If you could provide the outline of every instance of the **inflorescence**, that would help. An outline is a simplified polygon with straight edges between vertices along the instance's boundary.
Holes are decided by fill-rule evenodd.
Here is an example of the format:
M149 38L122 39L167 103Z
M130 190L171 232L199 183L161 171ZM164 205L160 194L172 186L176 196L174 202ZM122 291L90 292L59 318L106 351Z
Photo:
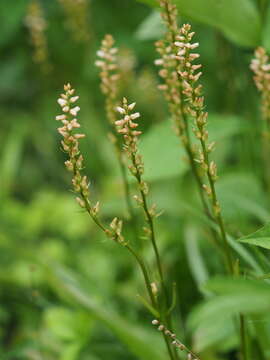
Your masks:
M258 90L262 95L262 110L263 116L267 122L269 127L270 123L270 60L268 55L263 47L258 47L255 51L255 57L252 61L250 67L254 74L254 80Z
M118 81L120 77L118 72L117 57L116 57L118 50L114 45L115 41L111 34L107 34L102 41L100 50L97 51L97 55L100 59L95 62L95 65L101 69L100 75L101 83L100 87L102 92L106 97L106 108L107 116L112 125L116 121L115 114L116 100L118 92Z
M173 333L164 326L159 320L155 319L152 322L153 325L157 326L158 331L162 332L164 334L168 337L171 338L172 342L171 342L173 346L182 351L186 351L187 353L187 360L199 360L199 358L182 343L177 339L176 334Z
M90 201L90 193L89 189L90 183L86 175L82 175L83 163L83 155L80 153L79 144L80 139L84 138L85 134L76 132L80 125L76 117L80 110L80 106L74 106L74 105L80 97L75 95L75 91L70 84L66 84L64 87L65 94L64 92L57 101L61 107L63 114L56 116L56 120L62 122L63 126L58 128L58 132L63 136L63 140L61 142L63 150L68 154L69 158L65 163L67 170L73 173L72 183L74 192L78 194L76 198L79 205L87 211L98 226L105 232L108 237L121 244L125 245L125 241L122 235L122 221L117 218L114 218L110 225L110 229L105 228L101 223L98 217L99 207L99 201L93 207Z

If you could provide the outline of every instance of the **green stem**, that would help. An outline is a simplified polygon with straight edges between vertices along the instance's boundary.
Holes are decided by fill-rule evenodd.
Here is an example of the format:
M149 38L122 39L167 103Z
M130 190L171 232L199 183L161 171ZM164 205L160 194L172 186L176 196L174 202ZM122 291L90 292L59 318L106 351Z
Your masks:
M244 315L240 314L239 319L240 317L240 330L241 344L241 348L242 360L248 360L248 355L247 342L246 325Z
M146 267L142 258L128 245L126 245L126 247L130 253L134 256L142 271L145 283L152 305L159 313L160 314L159 306L156 300L152 290L151 283ZM171 360L175 359L173 354L172 351L171 346L168 339L164 333L162 333Z
M223 217L222 217L220 209L218 211L217 207L219 204L217 197L214 181L210 172L210 164L209 159L208 152L206 148L206 145L203 139L200 139L200 141L202 149L205 162L207 166L207 176L211 191L211 195L213 211L216 217L216 221L218 226L219 226L221 237L223 244L225 257L228 270L232 276L234 272L233 267L233 261L232 256L225 229L224 224Z

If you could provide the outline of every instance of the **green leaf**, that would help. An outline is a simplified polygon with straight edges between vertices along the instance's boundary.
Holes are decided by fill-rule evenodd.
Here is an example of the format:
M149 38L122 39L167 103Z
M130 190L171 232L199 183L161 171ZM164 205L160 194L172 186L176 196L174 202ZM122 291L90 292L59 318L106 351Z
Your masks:
M13 125L11 129L8 137L6 142L3 146L3 150L1 158L1 162L2 166L0 185L1 185L1 192L5 194L11 190L12 186L16 180L16 176L19 168L20 168L20 163L23 150L24 143L25 137L27 133L25 124L26 116L23 114L17 114L20 122Z
M180 14L191 20L197 21L214 27L221 31L227 38L239 45L251 47L259 44L261 33L261 23L259 13L254 3L250 0L208 0L206 7L205 0L174 0L177 6ZM140 0L140 1L152 6L156 5L156 0Z
M202 285L208 280L209 276L208 271L200 250L198 242L199 237L196 228L193 226L188 226L185 232L185 243L188 261L191 272L196 283L199 288ZM206 296L209 294L204 292Z
M135 37L140 40L155 40L161 38L165 32L165 27L161 21L159 12L158 11L154 11L149 15L147 16L139 26L136 31L135 33Z
M139 145L139 150L143 157L145 165L145 175L146 180L151 181L180 176L184 174L189 168L189 166L186 160L186 154L180 140L176 135L171 121L167 120L159 124L155 125L143 136L140 144ZM218 142L222 142L226 139L234 135L245 131L246 127L241 118L233 115L227 115L209 114L209 129L210 139L213 139Z
M265 197L258 180L253 174L241 172L237 173L234 172L225 176L222 176L217 183L217 189L220 201L222 205L223 213L227 219L234 221L234 219L244 219L248 215L254 217L263 222L267 221L269 219L269 215L266 204Z
M270 51L270 6L268 6L267 14L266 15L265 19L265 23L263 31L262 39L263 41L263 45L269 53Z
M62 340L71 341L80 340L80 341L88 335L93 323L92 319L89 318L89 314L85 314L85 312L72 311L67 308L63 307L51 307L45 312L45 316L44 320L47 327L56 337Z
M1 24L0 47L6 44L9 40L10 42L11 37L15 35L19 28L23 24L23 20L26 13L26 8L29 1L27 0L19 0L14 2L4 1L0 1L0 20Z
M55 288L62 297L63 295L65 299L69 298L78 305L91 312L91 315L100 321L112 331L129 349L137 358L144 360L150 360L154 359L159 360L164 360L164 355L162 350L159 346L160 341L156 339L160 339L157 333L157 337L135 324L134 322L130 323L119 315L114 313L103 306L88 293L79 283L74 274L61 267L52 267L50 271L53 277L53 283ZM149 346L149 344L155 344L155 346Z
M139 148L140 152L143 156L145 167L145 179L149 181L164 179L183 174L188 169L188 165L184 159L185 154L179 140L173 130L171 121L165 121L157 125L153 126L151 130L143 136Z
M244 243L251 244L249 245L254 245L262 247L266 249L270 249L270 222L255 232L247 236L245 236L239 239L238 241Z
M245 314L255 314L270 310L270 288L269 284L259 281L246 279L222 277L216 277L208 282L204 287L204 288L209 291L213 292L218 295L214 297L198 306L193 312L190 318L190 326L193 328L203 328L210 321L215 321L222 318L226 321L232 316L240 313Z

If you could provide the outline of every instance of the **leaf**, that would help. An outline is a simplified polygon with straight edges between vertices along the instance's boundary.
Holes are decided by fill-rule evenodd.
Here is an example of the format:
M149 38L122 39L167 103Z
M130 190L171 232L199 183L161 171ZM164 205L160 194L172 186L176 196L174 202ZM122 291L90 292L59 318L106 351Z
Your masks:
M17 114L20 119L20 122L15 124L12 128L6 142L3 146L3 150L1 160L2 167L0 185L1 183L1 190L3 193L7 193L11 190L12 186L16 180L16 176L17 172L20 167L20 163L23 150L24 140L27 133L26 128L24 121L26 120L25 115L21 114Z
M1 1L0 4L0 17L1 27L0 46L2 46L9 42L11 38L15 35L21 25L22 25L24 16L25 16L27 4L30 2L27 0L20 0L15 2Z
M57 337L62 340L71 341L82 341L83 338L87 337L89 333L93 323L92 319L83 312L76 312L63 307L50 307L45 313L45 323L48 329Z
M206 7L205 0L174 0L177 6L181 15L189 19L213 26L219 30L229 39L239 45L251 47L259 44L261 33L261 23L259 13L254 3L250 0L208 0ZM154 7L156 4L156 0L138 0Z
M198 306L193 312L190 318L190 326L193 328L202 328L210 321L215 321L222 318L225 321L232 316L240 313L245 314L252 314L261 313L270 309L270 288L269 284L259 281L246 279L223 277L219 276L209 281L204 287L206 290L211 291L217 294L216 296Z
M189 168L189 166L186 160L186 154L180 140L174 132L172 122L167 120L159 124L155 125L143 136L139 145L139 150L143 157L145 165L145 176L146 180L151 181L180 176L184 174ZM233 115L225 115L211 114L209 117L209 129L210 139L215 139L215 141L221 142L232 136L245 131L246 127L241 118Z
M269 219L269 214L266 205L265 197L257 178L249 173L234 173L236 172L224 176L223 175L217 183L217 190L224 214L226 218L233 221L236 218L245 218L246 215L254 216L261 221L264 222Z
M160 19L160 15L158 11L153 11L147 16L139 26L136 31L135 33L135 37L140 40L155 40L161 38L165 32L165 27L161 21Z
M130 323L125 319L102 306L85 290L80 286L78 281L74 274L59 266L60 267L53 267L50 271L56 284L55 285L55 289L63 296L70 298L77 304L91 312L91 315L100 321L112 331L129 349L137 358L144 360L150 360L154 359L159 360L164 360L164 355L156 340L160 334L158 334L157 338L134 323ZM156 346L149 346L152 342Z
M243 237L238 240L240 242L258 246L262 247L266 249L270 249L270 222L268 223L258 230L251 234Z
M187 256L188 261L191 272L196 283L198 287L199 287L207 281L209 277L208 271L200 250L198 242L198 235L195 227L188 226L185 235L185 241ZM208 294L204 292L207 297Z
M263 31L262 39L263 45L269 53L270 51L270 7L268 4L268 7L265 19L265 23Z
M153 126L151 130L143 136L139 148L140 152L143 156L145 165L145 179L149 181L157 180L181 175L188 169L188 165L184 159L185 154L180 142L180 141L174 133L171 121L165 121L157 125Z

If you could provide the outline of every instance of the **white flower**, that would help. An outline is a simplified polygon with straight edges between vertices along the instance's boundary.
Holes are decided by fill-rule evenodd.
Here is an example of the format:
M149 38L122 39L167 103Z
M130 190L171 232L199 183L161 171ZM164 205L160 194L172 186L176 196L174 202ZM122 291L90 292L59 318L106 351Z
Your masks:
M125 112L125 109L119 106L116 107L117 112L119 112L121 114L125 114L126 110Z
M79 111L80 111L80 108L81 107L77 106L75 107L71 109L70 108L70 113L71 115L76 116Z
M67 101L65 99L59 98L57 101L60 106L63 107L67 104Z
M133 110L136 104L134 101L133 104L132 102L129 106L128 104L128 110L131 111Z
M56 116L56 120L58 121L62 121L66 119L66 115L63 114L61 115Z
M154 62L155 65L159 66L164 64L164 60L162 59L156 59Z
M75 103L79 98L79 96L73 96L75 97L71 97L70 100L71 103Z
M140 113L138 112L135 113L130 115L130 117L133 121L134 120L140 117Z

